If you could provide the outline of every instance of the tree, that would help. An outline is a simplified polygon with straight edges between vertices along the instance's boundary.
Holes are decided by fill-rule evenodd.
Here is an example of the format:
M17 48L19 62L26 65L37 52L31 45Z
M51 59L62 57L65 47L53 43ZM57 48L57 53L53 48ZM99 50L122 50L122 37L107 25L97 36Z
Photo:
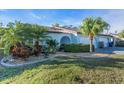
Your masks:
M118 33L118 35L120 38L124 38L124 30L121 31L123 32Z
M2 27L2 23L0 26L0 47L3 48L4 48L4 54L7 55L8 55L11 49L11 47L16 48L17 48L17 46L23 47L27 47L24 45L29 43L26 41L30 40L35 42L34 47L33 45L33 49L36 53L36 50L38 54L39 53L41 48L39 44L39 42L43 40L48 38L46 31L47 33L47 29L45 27L35 24L22 23L19 21L15 21L15 23L9 22L6 27Z
M18 32L22 38L23 41L28 41L29 40L33 41L33 37L32 33L34 30L32 28L32 24L26 23L21 23L20 21L16 21L15 25L16 23L16 28ZM29 44L26 42L25 42L25 43Z
M41 48L39 44L41 40L42 41L46 39L50 37L46 35L48 34L45 32L47 32L47 28L44 27L36 24L32 24L24 23L26 24L18 22L16 24L16 27L20 33L21 36L23 36L23 40L30 40L34 41L34 47L33 48L34 52L37 52L37 55L39 53Z
M44 40L43 39L47 38L47 32L46 34L47 30L45 27L35 24L24 23L18 22L17 22L16 25L16 27L21 36L23 36L23 39L26 40L31 40L32 38L32 42L34 39L36 43L37 41L39 44L40 40Z
M3 35L5 27L4 29L3 24L3 23L0 23L0 37Z
M35 41L35 43L38 47L40 41L42 41L42 40L47 38L48 37L46 31L47 33L47 29L45 27L37 25L38 24L34 24L33 26L32 24L32 28L33 30L32 35Z
M99 17L88 17L84 19L81 24L80 28L80 32L84 35L85 35L89 36L90 40L90 52L93 52L93 40L94 36L98 34L99 33L103 32L104 30L108 30L110 26L108 26L110 25L101 18Z
M16 47L16 44L19 42L21 42L21 39L20 39L16 29L14 27L14 23L8 23L7 26L8 27L1 30L3 31L0 31L0 34L3 34L1 36L0 43L0 47L3 48L4 48L4 54L7 55L8 55L10 51L10 47L12 46Z
M38 55L38 54L41 50L41 46L39 44L40 42L48 38L47 33L46 34L47 29L45 27L37 25L38 24L33 24L35 25L32 25L33 32L32 33L33 38L35 42L34 45L34 50L36 55Z

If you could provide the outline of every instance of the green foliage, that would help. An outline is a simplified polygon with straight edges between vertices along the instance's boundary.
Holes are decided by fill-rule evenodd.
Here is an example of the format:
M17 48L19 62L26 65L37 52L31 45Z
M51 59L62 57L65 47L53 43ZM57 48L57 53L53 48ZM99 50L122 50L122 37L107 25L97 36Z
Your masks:
M0 41L0 48L4 48L4 53L5 55L9 55L10 48L11 46L15 46L16 48L16 44L19 42L21 42L21 38L18 33L16 29L16 27L15 29L13 23L8 23L7 28L4 28L1 32L0 30L0 34L2 34L0 38L1 38Z
M92 49L93 45L93 41L92 43L94 35L98 35L96 34L103 32L104 30L108 30L110 27L111 26L100 17L88 17L84 19L81 24L80 28L80 32L84 35L89 36L90 40L90 52L94 51Z
M21 36L23 36L23 40L27 40L30 41L26 43L29 45L33 44L33 42L34 40L34 45L32 45L33 47L32 46L35 55L39 55L39 54L41 51L41 46L38 44L41 42L48 39L49 38L51 37L47 36L47 30L48 32L47 28L36 24L32 24L24 23L17 22L16 25L16 27L20 33ZM30 42L31 40L32 42Z
M121 30L123 31L118 34L118 35L120 38L124 38L124 30Z
M56 57L55 59L43 62L41 62L37 64L33 64L28 66L13 68L6 68L1 66L0 69L0 83L5 83L10 84L8 83L19 84L59 84L78 84L82 83L87 84L113 84L124 83L124 64L123 59L124 61L124 56L122 55L114 56L116 57L108 58L109 57L103 58L80 58L82 59L75 57Z
M9 55L10 47L12 46L16 47L17 42L18 43L22 43L22 42L27 44L28 45L29 45L36 49L37 48L39 47L39 42L45 40L49 38L47 35L47 29L45 27L35 24L22 23L18 21L15 21L15 23L10 22L8 23L6 28L1 26L3 25L1 23L0 26L0 48L4 48L4 53L5 55ZM37 45L33 46L33 40L35 40L35 44ZM38 48L37 50L39 51Z
M26 40L32 40L33 42L33 39L37 41L42 41L43 39L47 39L48 37L46 32L48 31L47 28L44 27L36 24L32 24L26 23L17 22L16 25L17 30L19 31L21 36L23 36L23 39Z
M4 30L3 25L4 24L0 23L0 37L4 34Z
M65 44L64 47L64 51L67 52L89 52L90 48L90 45L76 44ZM94 49L93 48L93 50L94 50Z
M57 53L55 52L59 49L58 48L59 43L55 40L49 39L51 40L47 40L47 42L46 42L49 49L49 52L52 53Z
M92 35L97 35L99 33L103 32L104 30L108 30L110 26L108 26L110 25L101 18L99 17L94 18L96 17L88 17L84 19L81 24L80 28L80 32L84 35L85 35L89 36L91 32L92 33L94 34Z

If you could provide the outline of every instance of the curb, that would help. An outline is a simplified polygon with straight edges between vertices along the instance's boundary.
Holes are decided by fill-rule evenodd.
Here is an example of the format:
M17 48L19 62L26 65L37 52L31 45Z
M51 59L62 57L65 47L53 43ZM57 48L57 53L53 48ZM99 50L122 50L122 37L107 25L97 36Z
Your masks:
M3 61L4 59L3 57L2 60L0 62L1 65L5 67L18 67L25 66L33 64L38 63L49 60L58 56L56 54L55 56L44 59L40 61L35 61L27 63L19 64L8 64Z

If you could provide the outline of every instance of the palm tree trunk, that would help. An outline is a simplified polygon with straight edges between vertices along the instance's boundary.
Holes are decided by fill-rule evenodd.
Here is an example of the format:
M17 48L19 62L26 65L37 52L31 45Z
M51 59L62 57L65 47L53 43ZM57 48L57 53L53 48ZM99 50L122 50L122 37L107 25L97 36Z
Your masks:
M33 52L35 56L38 56L40 52L39 49L39 42L40 41L36 40L34 46Z
M38 48L39 46L39 41L37 39L35 42L35 47Z
M90 53L94 52L93 51L93 34L91 32L89 36L90 38Z
M93 51L93 39L90 39L90 53L94 52Z

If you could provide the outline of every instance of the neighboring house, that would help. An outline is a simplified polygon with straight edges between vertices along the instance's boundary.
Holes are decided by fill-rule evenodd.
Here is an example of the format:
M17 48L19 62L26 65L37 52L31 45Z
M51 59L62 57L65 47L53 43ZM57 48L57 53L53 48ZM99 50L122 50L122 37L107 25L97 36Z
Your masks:
M82 36L82 34L81 33L71 29L58 27L47 27L48 29L48 36L51 36L51 38L57 40L61 46L61 44L70 44L72 43L77 44L89 44L89 37L87 36ZM113 41L113 45L111 46L114 46L114 40L113 36L109 35L100 34L96 36L95 35L93 42L93 43L95 47L95 48L99 48L99 42L103 42L104 43L104 47L109 47L110 43L112 43Z

